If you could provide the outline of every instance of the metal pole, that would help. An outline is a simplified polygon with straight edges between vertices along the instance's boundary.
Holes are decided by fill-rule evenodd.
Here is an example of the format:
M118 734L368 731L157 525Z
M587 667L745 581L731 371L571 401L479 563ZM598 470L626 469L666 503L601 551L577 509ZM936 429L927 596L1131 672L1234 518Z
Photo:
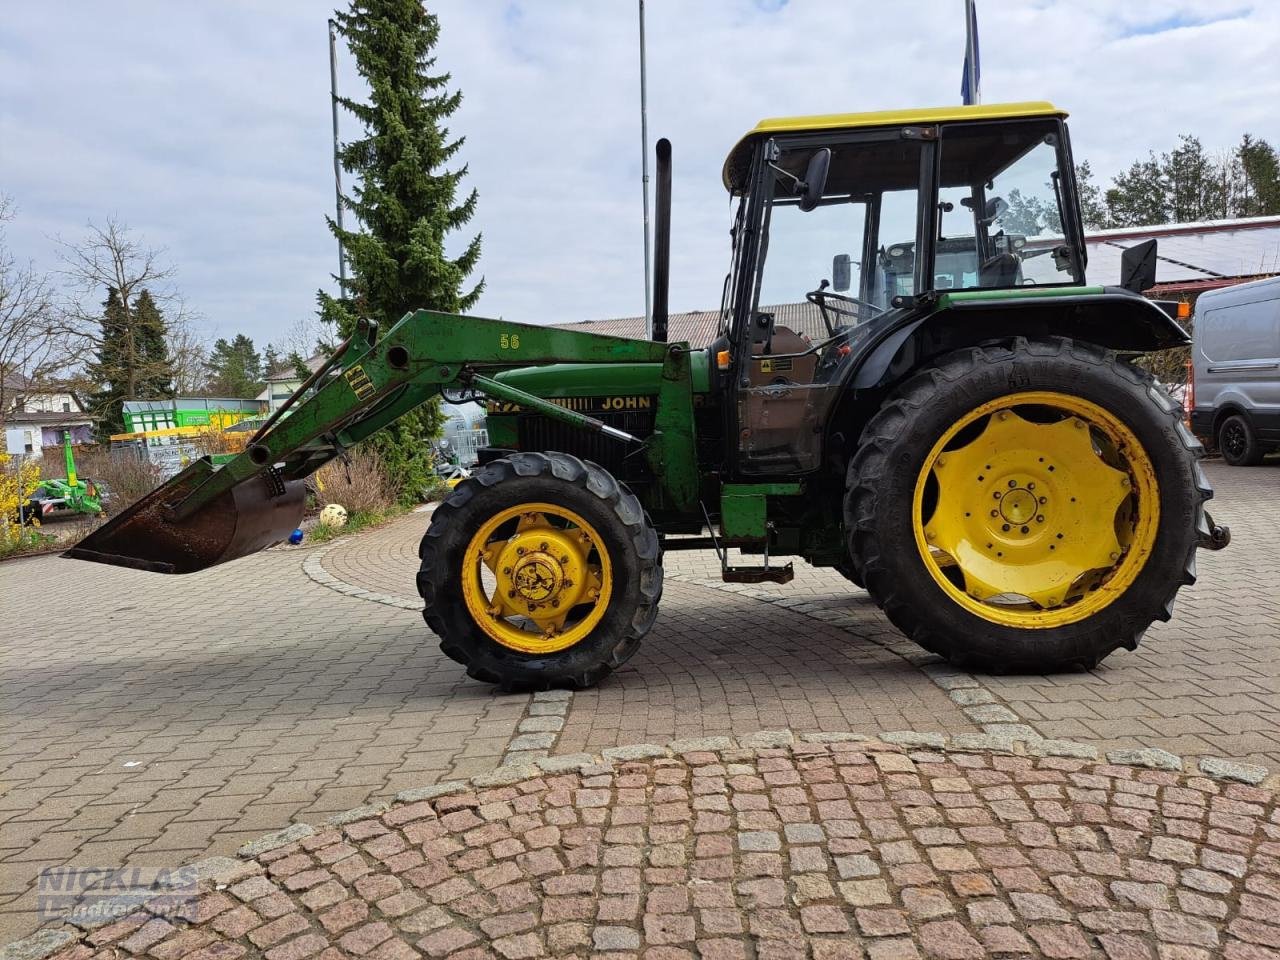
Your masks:
M331 88L331 100L335 194L336 224L340 232L344 229L341 178L341 165L339 157L339 128L336 71L336 22L332 19L328 19L329 39L329 57ZM340 295L346 295L346 272L345 255L341 236L338 237L338 246Z
M965 0L966 40L966 52L965 63L969 93L969 102L973 104L981 103L978 87L978 66L975 31L976 15L974 8L974 0Z
M647 137L647 98L645 40L645 9L644 0L638 0L639 19L640 69L640 104L642 147L642 182L643 204L644 260L645 307L645 339L652 339L652 296L650 234L649 221L649 183Z

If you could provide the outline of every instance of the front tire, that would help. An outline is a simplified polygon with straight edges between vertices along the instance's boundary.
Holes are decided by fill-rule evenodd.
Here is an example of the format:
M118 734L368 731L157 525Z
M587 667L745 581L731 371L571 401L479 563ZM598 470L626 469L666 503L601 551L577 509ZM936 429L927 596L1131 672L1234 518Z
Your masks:
M1197 532L1203 524L1203 503L1213 495L1197 463L1201 447L1181 422L1179 409L1148 375L1097 347L1060 338L1019 340L962 350L943 357L898 388L866 428L851 468L845 507L851 554L873 597L896 625L918 644L954 662L996 671L1039 672L1094 665L1118 647L1134 649L1153 620L1169 620L1178 587L1194 582Z
M1219 428L1217 438L1217 446L1227 464L1234 466L1255 466L1261 463L1265 452L1248 418L1241 414L1234 414L1224 419Z
M657 534L636 497L601 467L563 453L516 453L485 465L472 477L462 481L437 509L419 550L422 563L417 580L427 624L440 638L443 653L465 666L470 677L510 690L592 687L633 655L655 620L662 587L661 551Z

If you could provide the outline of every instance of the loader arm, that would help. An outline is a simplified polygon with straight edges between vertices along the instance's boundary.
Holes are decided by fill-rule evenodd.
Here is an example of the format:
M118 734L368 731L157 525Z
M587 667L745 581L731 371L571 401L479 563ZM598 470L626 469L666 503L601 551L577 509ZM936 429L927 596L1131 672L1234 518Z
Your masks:
M420 310L406 315L374 343L353 336L332 368L289 400L290 414L268 422L242 453L232 457L203 457L68 550L64 556L164 572L191 572L260 550L284 539L300 523L304 506L303 479L350 447L400 418L452 385L483 393L512 392L485 375L507 368L569 362L661 364L684 382L684 391L663 391L673 399L690 396L686 345L660 343ZM694 462L692 432L678 428L692 422L691 401L687 410L667 410L669 429L645 438L618 438L645 442L650 462ZM524 393L519 400L554 416L569 411ZM688 483L677 475L674 498L687 499ZM592 419L575 413L584 428L592 427Z

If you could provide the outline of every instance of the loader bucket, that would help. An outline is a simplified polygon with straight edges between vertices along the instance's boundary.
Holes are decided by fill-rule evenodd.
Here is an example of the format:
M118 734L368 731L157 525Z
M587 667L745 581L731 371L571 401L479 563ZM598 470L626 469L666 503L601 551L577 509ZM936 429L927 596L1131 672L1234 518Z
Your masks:
M62 556L164 573L191 573L262 550L286 539L302 520L305 505L304 482L291 480L273 488L266 475L251 476L179 520L174 517L174 508L215 470L206 458L195 463L84 538Z

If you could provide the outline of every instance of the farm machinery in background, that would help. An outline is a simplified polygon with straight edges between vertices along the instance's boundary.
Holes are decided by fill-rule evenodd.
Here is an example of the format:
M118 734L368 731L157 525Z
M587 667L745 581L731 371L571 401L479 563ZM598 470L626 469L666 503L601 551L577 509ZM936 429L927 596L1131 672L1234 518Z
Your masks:
M63 431L64 477L42 479L23 505L22 510L24 522L39 521L71 515L100 516L106 513L110 500L110 493L105 484L91 479L81 479L77 472L71 440L70 431Z

